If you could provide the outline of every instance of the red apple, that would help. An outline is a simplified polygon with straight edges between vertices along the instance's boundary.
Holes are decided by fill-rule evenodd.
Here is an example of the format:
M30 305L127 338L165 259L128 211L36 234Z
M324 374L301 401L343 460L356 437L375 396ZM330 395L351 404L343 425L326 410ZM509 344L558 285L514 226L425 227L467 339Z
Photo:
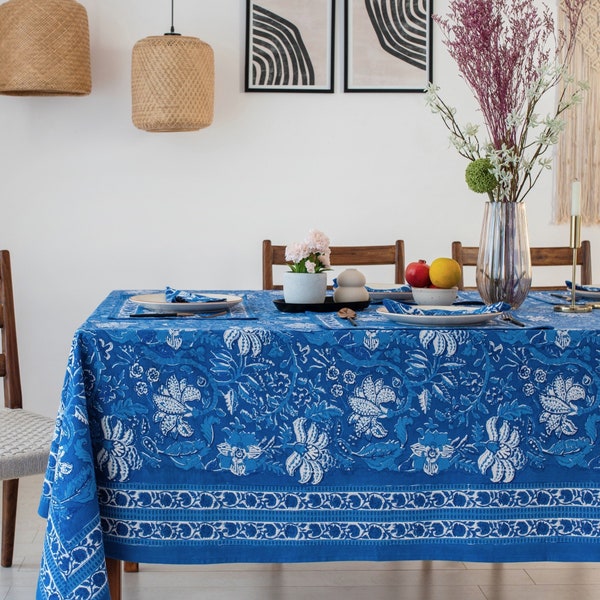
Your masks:
M407 283L414 287L424 288L425 287L429 287L431 284L429 276L429 266L425 260L420 259L418 262L412 262L407 265L405 271L405 278Z

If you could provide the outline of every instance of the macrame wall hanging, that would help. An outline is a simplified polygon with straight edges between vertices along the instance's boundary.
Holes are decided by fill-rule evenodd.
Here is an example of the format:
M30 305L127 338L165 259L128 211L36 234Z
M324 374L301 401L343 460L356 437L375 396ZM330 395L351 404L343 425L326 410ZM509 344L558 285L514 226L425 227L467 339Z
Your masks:
M583 225L600 224L600 0L590 0L582 12L582 23L577 35L577 40L570 71L576 81L586 81L589 85L589 90L583 93L583 101L563 114L566 125L557 145L556 176L556 189L554 201L554 223L563 223L569 221L571 204L571 188L573 180L581 180L581 212Z

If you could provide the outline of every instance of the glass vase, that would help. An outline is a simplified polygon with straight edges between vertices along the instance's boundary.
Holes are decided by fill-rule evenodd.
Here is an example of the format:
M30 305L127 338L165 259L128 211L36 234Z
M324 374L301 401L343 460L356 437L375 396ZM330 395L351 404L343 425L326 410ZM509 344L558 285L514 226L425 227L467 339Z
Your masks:
M505 302L513 308L518 308L524 301L531 287L532 278L531 259L525 203L520 202L486 202L480 241L476 273L476 286L485 303Z

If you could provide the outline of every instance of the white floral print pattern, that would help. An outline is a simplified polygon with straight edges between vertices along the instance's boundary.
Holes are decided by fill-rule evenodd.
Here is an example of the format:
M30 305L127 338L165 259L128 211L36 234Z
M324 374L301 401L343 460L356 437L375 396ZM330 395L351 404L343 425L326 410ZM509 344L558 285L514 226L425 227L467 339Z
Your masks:
M97 455L97 464L100 469L106 471L108 478L112 480L124 481L128 479L131 470L136 470L142 468L142 461L135 447L135 436L133 431L125 426L122 421L118 420L114 417L105 417L101 421L101 425L104 436L102 446Z
M363 435L370 437L382 438L387 435L387 431L380 421L380 419L386 416L388 409L383 405L387 403L396 401L396 395L394 391L391 387L384 385L382 380L373 381L372 377L368 376L363 381L361 386L357 388L348 401L353 413L349 418L349 423L354 425L355 431L357 436Z
M585 389L582 385L574 383L572 378L564 379L560 374L554 380L551 386L547 389L545 393L540 395L540 402L544 410L540 416L540 423L545 423L546 431L549 435L553 433L560 437L562 435L574 435L577 431L577 426L567 417L576 415L578 411L577 406L573 403L585 399L586 395Z
M296 438L296 448L286 460L286 470L291 477L298 469L300 476L299 483L304 484L311 482L315 484L320 483L326 471L332 464L332 459L327 447L329 443L329 436L324 432L319 432L316 424L312 423L306 428L307 418L299 418L294 421L293 426Z
M485 422L489 440L486 444L486 449L480 456L478 460L478 467L483 475L491 468L491 480L495 483L503 482L507 483L513 480L517 471L525 465L526 460L522 451L519 447L520 441L520 435L518 429L513 427L505 420L498 429L498 417L492 417Z
M158 393L153 395L153 400L158 410L154 416L154 421L159 423L162 434L167 435L188 437L192 435L194 430L185 419L193 416L193 411L192 407L189 403L195 401L200 400L201 396L200 392L197 388L188 385L185 379L178 381L175 376L171 376L168 380L166 386L161 386Z

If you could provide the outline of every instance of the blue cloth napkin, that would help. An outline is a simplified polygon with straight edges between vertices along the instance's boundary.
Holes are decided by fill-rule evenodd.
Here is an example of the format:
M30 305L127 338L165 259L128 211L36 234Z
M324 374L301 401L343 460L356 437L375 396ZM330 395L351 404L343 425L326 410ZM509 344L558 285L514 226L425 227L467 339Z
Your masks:
M591 292L600 292L600 287L598 287L587 285L580 285L576 284L575 287L576 290ZM572 282L566 279L565 283L570 290L572 287Z
M223 297L218 297L208 296L189 291L177 290L167 286L165 290L165 298L167 302L179 303L202 302L214 302L223 301Z
M405 304L400 302L389 299L383 299L383 306L391 313L397 314L416 315L429 315L434 316L472 314L483 314L501 312L507 311L511 308L509 304L501 302L489 305L465 307L458 310L434 309L421 308L417 306Z
M368 292L375 293L381 293L404 292L411 292L412 290L411 285L399 285L394 287L386 288L373 288L366 285L365 287Z

